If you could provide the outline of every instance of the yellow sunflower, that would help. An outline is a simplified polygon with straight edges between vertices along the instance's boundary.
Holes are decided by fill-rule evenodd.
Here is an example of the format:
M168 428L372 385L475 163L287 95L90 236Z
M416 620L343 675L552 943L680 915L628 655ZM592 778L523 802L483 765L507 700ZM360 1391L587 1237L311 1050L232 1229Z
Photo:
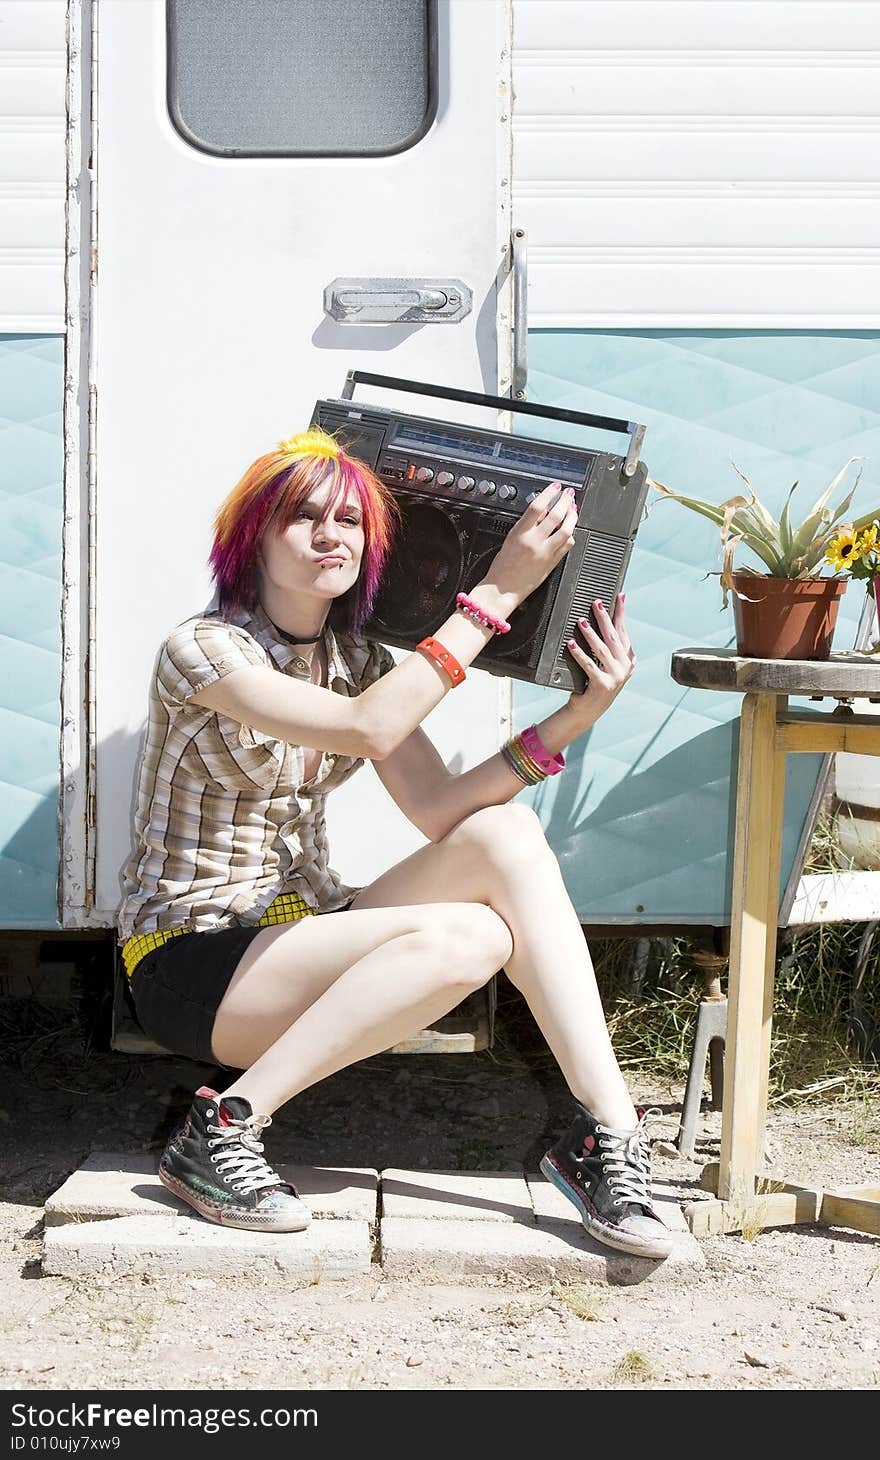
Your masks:
M826 558L837 571L845 570L851 567L853 561L860 556L857 540L858 535L854 531L850 530L841 533L829 543L826 549Z
M880 544L877 539L880 535L880 523L874 522L871 526L863 530L857 540L857 551L864 561L869 561L870 557L880 552Z

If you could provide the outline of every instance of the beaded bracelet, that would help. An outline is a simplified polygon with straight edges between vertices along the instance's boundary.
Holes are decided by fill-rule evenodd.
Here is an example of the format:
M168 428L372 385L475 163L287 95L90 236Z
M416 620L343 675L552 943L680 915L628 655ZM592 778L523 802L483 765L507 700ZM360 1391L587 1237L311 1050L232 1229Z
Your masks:
M456 598L456 608L466 616L486 627L490 627L493 631L502 635L510 632L511 627L510 623L491 614L465 593L459 592Z

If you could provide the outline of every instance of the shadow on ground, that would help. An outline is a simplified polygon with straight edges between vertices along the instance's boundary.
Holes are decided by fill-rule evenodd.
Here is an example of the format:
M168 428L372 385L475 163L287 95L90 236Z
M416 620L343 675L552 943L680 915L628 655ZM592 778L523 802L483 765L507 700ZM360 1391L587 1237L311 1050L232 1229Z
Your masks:
M571 1096L520 995L508 985L500 991L494 1048L470 1055L381 1055L344 1070L302 1093L277 1113L265 1143L268 1157L308 1164L434 1170L534 1170L547 1147L571 1119ZM200 1084L222 1089L232 1076L215 1066L164 1056L135 1056L109 1050L109 1009L89 988L78 990L67 1005L50 1006L19 998L0 1002L0 1182L9 1201L40 1205L93 1149L159 1152Z

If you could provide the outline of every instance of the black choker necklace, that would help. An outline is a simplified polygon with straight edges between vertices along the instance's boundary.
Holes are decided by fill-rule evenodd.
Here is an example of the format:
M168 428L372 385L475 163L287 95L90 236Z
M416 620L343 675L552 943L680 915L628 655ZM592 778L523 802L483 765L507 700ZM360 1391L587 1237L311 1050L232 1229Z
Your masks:
M273 628L280 638L289 643L297 645L304 644L317 643L321 638L323 634L323 628L316 636L305 636L305 637L293 635L282 629L270 620Z

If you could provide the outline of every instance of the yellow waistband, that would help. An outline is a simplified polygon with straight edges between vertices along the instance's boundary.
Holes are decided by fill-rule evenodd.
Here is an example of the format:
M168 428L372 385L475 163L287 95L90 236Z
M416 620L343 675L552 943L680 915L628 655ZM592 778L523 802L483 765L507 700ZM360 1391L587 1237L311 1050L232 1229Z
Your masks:
M163 945L172 938L185 935L195 930L185 928L177 928L133 935L121 946L121 955L126 972L129 978L137 965L146 954ZM264 927L297 920L304 916L314 914L314 910L297 893L283 893L278 895L253 926Z

